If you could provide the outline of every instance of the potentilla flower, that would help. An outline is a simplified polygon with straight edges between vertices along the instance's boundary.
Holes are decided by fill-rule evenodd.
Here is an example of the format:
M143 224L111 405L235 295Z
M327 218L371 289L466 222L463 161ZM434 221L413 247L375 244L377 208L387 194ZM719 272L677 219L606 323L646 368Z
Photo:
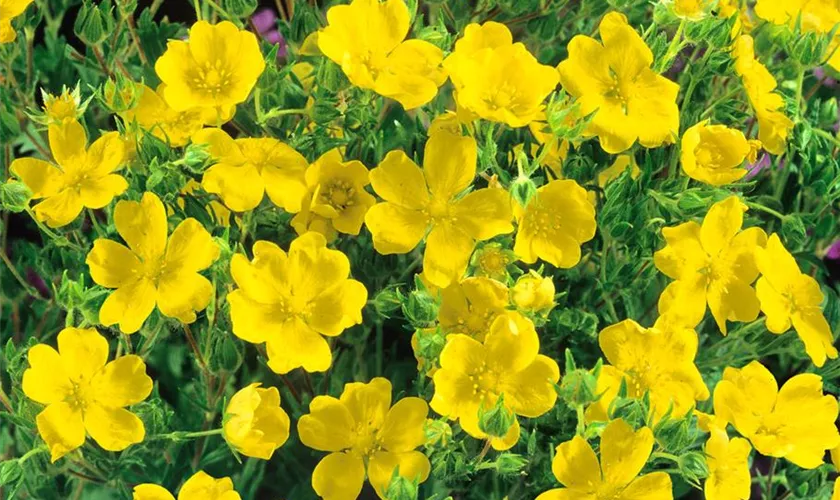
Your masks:
M702 226L692 221L661 230L667 245L654 254L654 263L659 270L674 280L662 293L659 300L659 311L661 315L670 315L678 318L690 327L696 326L703 319L707 304L722 334L727 335L726 320L747 322L755 320L759 311L759 304L755 291L751 286L758 276L759 271L755 263L755 251L766 244L767 238L762 228L754 227L742 230L743 216L748 207L736 196L732 196L713 205L703 220Z
M510 250L495 242L490 242L484 244L475 250L471 259L471 265L473 268L473 274L477 277L486 277L502 282L506 281L509 274L508 270L508 266L517 260L515 254Z
M280 394L276 387L261 388L259 383L254 383L238 391L230 400L225 410L223 433L224 439L240 454L265 460L269 460L277 449L285 443L289 436L290 420L287 414L280 406Z
M494 320L505 311L509 304L507 287L503 284L490 278L470 277L449 286L441 291L441 303L438 315L438 322L445 333L461 333L469 336L479 341L483 341Z
M655 440L651 428L643 427L636 431L622 419L612 420L604 429L600 443L600 460L587 440L577 434L572 440L558 445L552 464L552 471L556 479L566 487L547 491L538 496L536 500L633 500L638 499L673 500L671 477L665 472L660 471L640 475L652 452Z
M370 183L368 170L359 160L344 161L340 151L336 148L322 155L306 170L305 177L307 192L306 210L302 210L292 222L299 234L329 225L332 229L326 229L321 233L328 237L335 231L346 234L358 235L368 209L376 203L376 199L364 189ZM322 225L312 224L312 217L319 217L325 220Z
M698 337L694 330L660 317L652 328L645 328L629 319L603 329L599 335L599 344L609 363L603 366L597 384L597 394L603 394L600 400L587 408L587 419L595 421L605 421L609 419L608 410L610 404L616 396L624 378L628 391L628 397L640 398L649 392L652 415L657 419L671 409L673 417L681 417L691 410L696 401L707 400L709 392L694 362L698 346Z
M0 44L13 42L16 38L16 33L11 24L12 19L21 15L34 0L0 0Z
M142 420L125 408L145 400L152 390L153 382L146 374L146 365L140 357L127 354L108 363L109 347L107 340L95 329L64 328L57 336L58 351L45 344L37 344L28 350L29 368L23 373L22 388L27 397L47 407L36 416L37 431L49 447L52 463L83 445L87 434L106 451L122 451L132 444L143 442L145 430Z
M813 373L794 375L779 389L774 377L760 362L754 361L741 369L729 367L724 370L723 379L716 385L714 393L714 407L716 416L733 425L740 434L749 439L755 449L762 455L786 459L802 468L812 469L822 465L825 451L840 445L840 435L835 425L838 414L838 402L834 396L823 394L822 377Z
M455 50L442 62L455 87L455 97L459 108L490 121L505 123L512 127L522 127L543 117L543 102L559 83L557 73L549 66L540 64L522 43L513 43L511 33L505 25L491 21L480 25L473 23L466 27L463 37L455 43Z
M720 186L734 182L747 175L747 170L742 167L750 151L750 145L742 132L722 125L710 125L707 120L698 123L684 133L681 144L681 164L684 171L690 178L715 186Z
M549 357L539 354L540 342L532 322L517 312L509 311L498 316L482 343L464 334L450 335L440 356L440 368L434 375L435 393L430 406L439 414L458 421L465 432L478 439L490 439L493 447L498 450L510 449L519 439L520 427L516 417L505 436L490 436L479 426L480 413L493 409L503 395L504 408L516 415L531 418L539 417L549 411L556 402L555 384L559 381L559 366Z
M252 343L267 343L268 367L277 373L284 374L298 367L310 372L328 370L332 359L330 348L324 336L332 337L340 335L345 329L362 322L361 311L367 300L367 291L362 283L348 278L350 271L350 260L340 251L327 248L325 238L319 233L311 232L294 239L287 254L275 244L267 241L257 241L253 247L254 258L250 261L242 254L235 254L231 261L231 275L239 288L228 294L233 332L239 338Z
M410 27L410 14L404 0L353 0L350 4L331 7L327 13L328 26L318 32L318 46L323 54L340 66L350 81L358 87L372 90L381 95L397 100L406 109L416 108L431 101L447 77L440 66L443 56L443 51L431 43L421 40L405 40Z
M240 495L234 490L232 480L227 477L217 479L210 476L203 471L198 471L183 484L176 500L240 500ZM133 490L133 500L175 500L174 496L161 486L147 483L135 486Z
M637 32L629 25L625 16L617 12L610 12L600 22L601 43L586 35L576 35L568 44L569 57L558 65L561 84L566 91L578 99L581 115L595 114L584 133L589 136L598 136L603 149L610 153L619 153L630 148L637 139L642 146L650 148L674 142L678 134L679 124L679 110L676 103L679 85L652 71L653 54Z
M526 207L514 207L518 226L514 248L514 252L526 263L532 264L539 258L557 267L564 268L574 267L581 259L581 244L594 238L596 228L595 211L586 191L573 180L554 180L539 188Z
M371 183L376 193L386 200L371 207L364 220L372 234L374 248L381 254L402 254L411 252L426 235L426 245L423 264L424 274L431 283L443 288L463 276L476 243L513 230L509 193L503 189L489 188L475 190L462 197L458 196L471 186L476 173L477 149L475 140L441 130L430 137L426 144L422 171L401 149L389 152L380 164L370 172Z
M760 18L780 26L787 26L793 30L794 28L803 33L829 34L840 21L840 5L832 0L803 0L789 1L767 0L757 0L755 7L755 12ZM838 40L835 34L835 38L828 48L826 55L830 56L827 64L840 71L840 56L837 52Z
M824 298L818 282L812 277L801 272L794 258L784 247L777 234L772 234L769 239L765 248L757 248L755 256L757 267L762 276L755 285L762 312L766 315L766 326L772 333L783 334L793 327L804 344L806 352L817 367L823 366L827 358L836 359L839 353L833 344L834 340L831 328L824 316L820 306Z
M171 146L178 147L186 145L194 134L200 131L205 124L213 121L214 116L209 116L205 108L195 108L178 111L168 105L163 97L164 84L158 87L157 91L145 85L138 84L139 99L135 107L124 112L120 116L129 124L134 123L141 129L149 132L163 141L168 141Z
M266 193L273 203L287 211L294 213L301 210L302 201L307 191L305 173L308 163L302 155L287 145L273 138L250 138L234 139L221 129L209 128L200 131L193 136L193 143L198 144L207 144L209 152L216 163L204 172L201 185L207 192L217 194L232 211L241 212L251 210L258 206Z
M124 148L117 133L106 133L87 148L87 134L79 121L71 120L62 125L51 125L48 130L50 146L56 164L33 158L21 158L13 161L9 169L28 186L34 199L43 199L33 207L36 218L53 228L64 226L75 220L84 208L99 209L109 205L114 197L124 192L129 185L123 177L115 173L124 162Z
M732 53L735 61L735 70L741 77L749 99L759 123L759 131L758 138L768 152L778 155L784 153L787 137L793 127L793 122L784 113L784 101L781 95L775 91L777 84L775 79L765 66L755 58L754 41L750 35L742 35L735 40Z
M205 21L198 21L190 28L188 41L170 40L165 53L155 62L155 71L165 85L163 96L170 107L180 112L200 107L215 112L215 123L221 123L233 116L232 108L245 101L266 66L255 34L237 28L233 23L226 21L213 25Z
M154 193L145 192L140 202L123 200L116 204L113 217L117 231L129 247L107 239L97 239L86 259L93 281L102 286L115 289L104 302L99 312L99 322L106 326L118 324L121 331L129 334L138 331L155 307L165 316L175 318L184 323L193 323L196 319L196 312L206 308L215 292L210 281L198 273L210 266L219 257L220 249L197 219L189 218L183 220L167 239L168 227L166 211L162 202Z
M46 92L42 89L43 111L48 125L63 125L72 121L78 120L84 112L82 105L79 86L77 85L72 91L68 88L64 87L59 95L53 95Z
M670 0L668 3L673 12L677 17L692 21L698 21L708 16L710 10L717 4L712 0Z
M705 446L706 462L709 470L709 474L705 481L704 492L706 500L746 500L750 499L752 481L750 473L749 458L752 448L748 440L736 437L731 440L724 429L710 429L711 434Z
M512 303L519 309L524 312L545 316L555 307L555 287L553 281L550 277L544 277L532 269L529 273L522 275L516 282L510 291L511 299Z
M378 377L367 383L347 383L339 399L329 396L316 396L309 405L310 413L298 419L298 433L303 444L311 448L331 453L318 463L312 474L312 485L316 493L327 500L354 500L360 495L366 476L380 498L385 499L394 472L411 481L424 482L428 477L431 467L427 456L415 449L425 444L424 426L428 413L428 404L418 397L403 397L392 406L392 385L387 379Z

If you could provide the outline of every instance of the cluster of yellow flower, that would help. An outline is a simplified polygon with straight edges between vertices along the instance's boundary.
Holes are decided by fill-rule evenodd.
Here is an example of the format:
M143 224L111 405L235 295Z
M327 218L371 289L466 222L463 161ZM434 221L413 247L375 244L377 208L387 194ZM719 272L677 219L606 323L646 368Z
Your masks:
M380 254L406 254L424 242L422 279L442 297L437 322L447 338L438 359L417 359L435 385L431 402L407 396L392 404L392 384L384 378L346 384L340 398L316 396L296 427L304 445L327 453L312 473L312 488L325 499L357 498L367 478L382 499L394 473L422 483L430 474L430 461L421 451L429 408L499 451L510 448L520 440L519 419L543 416L555 406L560 372L557 362L541 353L537 327L554 305L554 284L531 270L509 288L498 280L514 260L571 269L581 261L581 246L596 235L596 211L590 194L574 180L563 179L559 168L571 145L547 130L544 102L559 83L577 101L580 116L591 115L583 137L597 137L606 153L623 153L637 142L646 149L676 142L679 132L678 85L653 70L653 53L621 13L608 13L600 23L600 41L580 34L569 42L569 57L555 68L541 64L501 23L470 24L449 56L430 43L407 38L411 17L403 0L356 0L328 11L328 26L317 33L317 46L356 85L414 108L430 102L447 79L453 83L457 110L430 123L422 168L402 150L390 151L374 169L331 150L312 163L290 146L272 138L233 138L220 128L249 96L265 66L256 37L227 22L193 24L187 41L173 40L154 67L162 83L156 90L138 84L136 104L118 113L128 126L124 135L109 131L90 145L74 106L54 107L48 136L55 163L29 158L16 159L10 169L33 191L36 218L54 228L70 224L83 210L107 207L129 187L120 169L132 159L142 132L152 133L174 146L205 144L214 164L204 172L199 187L221 200L212 209L220 221L255 208L265 199L294 216L291 223L299 235L286 251L268 240L253 243L252 258L235 253L228 268L236 288L227 294L233 334L248 343L265 344L269 368L280 375L296 369L322 373L332 366L331 339L361 322L369 291L351 276L350 259L327 245L341 234L357 235L366 225ZM671 478L665 471L639 476L651 455L655 438L650 427L635 429L610 411L623 386L631 399L649 396L651 420L686 415L711 395L695 364L699 325L708 309L724 336L728 321L751 322L764 312L767 329L779 335L794 327L816 367L838 354L821 307L819 283L801 271L778 237L755 227L742 229L746 205L734 195L711 206L702 224L692 221L662 230L667 245L653 256L656 267L674 280L659 297L659 318L650 329L628 319L601 330L598 341L606 359L596 385L601 398L584 410L587 422L608 422L601 436L599 457L582 435L558 445L552 472L566 488L547 491L539 499L672 498ZM99 310L99 324L130 334L139 331L154 310L188 325L216 298L217 288L202 274L220 258L220 247L197 219L185 218L170 232L166 206L155 193L145 192L140 201L118 200L112 220L125 245L101 237L85 259L94 282L112 291ZM744 368L728 368L714 390L714 415L698 414L709 433L707 499L748 499L750 443L760 454L784 458L806 469L820 465L825 450L840 446L837 400L823 394L819 376L797 375L779 389L771 373L755 360ZM84 444L87 434L103 449L119 451L146 438L142 421L125 408L147 399L153 386L141 357L126 354L108 363L108 341L94 329L67 328L58 335L58 351L42 343L31 348L22 387L28 397L47 406L35 420L54 462ZM747 174L741 165L761 147L780 154L793 123L784 114L774 78L755 58L749 35L734 39L732 56L760 125L759 141L748 141L742 132L703 121L686 130L681 142L681 163L688 177L716 186L734 182ZM554 176L521 205L493 178L487 187L476 187L477 139L464 133L477 118L529 129L547 153ZM267 460L288 439L291 425L276 388L252 384L238 391L227 404L222 432L228 444L243 454ZM238 500L231 481L197 473L182 486L178 500ZM28 2L1 0L0 39ZM134 500L173 499L160 485L137 485ZM630 156L620 156L598 181L602 185L628 168L639 174ZM490 243L476 252L477 243L515 232L512 252ZM485 421L495 412L510 423L501 434ZM760 0L759 15L782 20L776 8ZM742 436L729 439L729 423Z

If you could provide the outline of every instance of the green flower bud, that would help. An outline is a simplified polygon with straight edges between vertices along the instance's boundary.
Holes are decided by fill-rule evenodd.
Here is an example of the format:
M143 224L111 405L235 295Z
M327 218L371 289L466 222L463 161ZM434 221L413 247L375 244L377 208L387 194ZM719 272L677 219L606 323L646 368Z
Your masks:
M510 190L511 195L513 198L520 206L525 207L533 196L536 195L537 188L533 181L526 177L519 176L511 183Z
M838 122L838 105L836 97L831 97L821 103L819 113L819 121L820 125L826 128L829 128Z
M138 3L137 0L115 0L116 5L119 11L123 16L127 16L134 13L137 8Z
M20 124L14 112L11 111L11 106L7 107L1 97L0 99L0 143L11 143L20 133Z
M217 349L218 356L213 356L211 359L215 360L218 368L230 372L235 372L239 367L243 361L243 357L238 347L238 343L234 341L232 335L221 335L223 339Z
M501 394L493 407L489 409L479 408L479 428L489 436L497 438L505 437L516 418L515 414L504 405L504 395Z
M114 78L109 78L104 85L103 96L104 103L113 113L122 113L134 109L137 105L144 89L121 73L117 73Z
M402 296L402 310L406 318L416 328L421 328L429 326L436 320L440 304L437 296L434 296L429 293L419 276L415 276L415 289L406 296Z
M250 16L255 11L258 6L258 2L255 0L225 0L224 6L228 13L233 16L242 18Z
M19 480L22 475L22 467L18 459L13 459L0 463L0 486L9 485Z
M679 457L678 466L682 475L691 483L698 483L701 479L705 478L709 475L709 471L705 456L703 453L695 451L689 452Z
M582 369L577 369L566 374L562 379L560 386L560 396L570 407L582 406L586 406L597 401L599 398L597 391L597 376L588 370Z
M88 2L84 2L81 9L78 14L74 26L74 31L76 35L88 45L98 45L105 41L112 33L115 28L116 22L113 15L113 8L110 0L105 0L98 5Z
M528 464L528 460L524 457L520 455L511 453L501 453L495 461L496 469L500 476L511 476L517 474Z
M689 445L691 441L690 430L690 416L678 419L667 418L663 418L655 428L655 434L657 439L665 450L679 450L684 448Z
M387 318L399 309L401 305L402 294L395 288L385 288L376 295L373 300L373 304L376 311L382 318Z
M341 116L341 112L338 108L338 102L332 99L323 99L315 100L312 110L312 118L315 123L326 125L332 122Z
M27 185L22 182L10 180L0 185L0 205L3 209L14 213L18 213L25 210L32 195L32 192Z
M442 419L438 420L432 419L427 419L425 423L424 430L426 438L425 445L427 447L440 445L440 446L444 447L448 445L452 438L452 429L449 423Z
M206 144L190 144L185 151L183 162L184 166L190 171L194 173L201 173L205 170L207 162L211 157Z

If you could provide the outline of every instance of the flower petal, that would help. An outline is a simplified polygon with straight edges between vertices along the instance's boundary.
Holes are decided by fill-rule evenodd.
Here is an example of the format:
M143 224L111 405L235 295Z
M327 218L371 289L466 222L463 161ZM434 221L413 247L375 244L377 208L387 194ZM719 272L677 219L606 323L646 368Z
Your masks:
M110 240L100 238L95 241L92 249L88 254L85 261L89 268L92 279L95 283L108 288L119 288L127 285L137 280L139 274L142 270L142 264L134 253L125 246Z
M386 451L399 453L410 451L422 445L425 441L424 425L430 409L424 400L416 397L407 397L400 400L390 408L378 433L378 437Z
M580 436L576 435L569 441L564 442L557 446L556 452L551 468L554 475L559 482L568 488L579 490L581 494L592 494L601 482L601 469L597 456L588 442Z
M217 479L207 474L203 471L198 471L185 482L181 488L178 497L179 500L240 500L239 494L234 491L232 480L228 477L225 477Z
M175 500L175 497L164 488L158 485L152 484L141 484L134 487L132 500Z
M500 383L500 390L505 396L505 403L518 415L533 418L539 417L553 408L557 399L557 393L554 386L559 380L560 376L559 367L555 361L545 355L538 355L532 363L522 370L505 376Z
M108 326L118 324L121 331L128 334L138 331L156 306L157 291L150 280L144 278L123 286L112 292L102 305L99 312L99 320L102 325Z
M213 240L209 232L196 219L187 218L178 225L172 233L167 244L165 261L166 265L165 270L166 274L176 274L180 272L196 272L206 269L217 259L220 253L220 248Z
M63 174L60 170L48 162L33 158L20 158L13 161L10 167L10 171L20 179L33 192L32 198L43 198L53 196L58 192L62 185Z
M301 442L308 447L322 451L336 452L352 447L355 427L355 422L352 415L344 404L337 399L329 396L316 396L309 405L309 414L304 415L298 420L297 429Z
M48 129L49 142L51 151L57 163L66 169L75 163L83 163L85 159L85 150L87 143L87 136L85 130L77 120L72 120L60 125L50 125Z
M464 273L475 245L475 240L459 227L449 223L442 223L433 227L427 238L423 262L423 271L428 280L433 284L442 288L449 286L453 281L457 281Z
M74 410L67 402L59 402L50 405L36 416L36 423L40 436L50 448L51 459L53 463L68 453L82 446L85 440L85 430L81 412Z
M743 215L747 210L747 206L736 196L731 196L726 199L713 205L705 217L700 232L700 238L704 249L710 256L715 257L724 249L728 247L735 236L741 229L743 222Z
M670 476L665 472L655 472L641 476L634 480L622 493L618 500L669 500L673 499L673 489Z
M452 210L453 216L457 218L457 223L476 240L485 240L501 234L513 232L511 202L509 193L503 189L486 188L471 192L453 204Z
M515 374L529 367L535 360L539 350L539 339L533 323L526 317L517 312L507 311L499 316L492 324L484 342L488 365L494 372L499 373Z
M24 371L22 381L22 389L26 396L39 403L47 405L63 401L73 390L71 381L63 367L62 361L58 352L50 346L43 344L36 344L29 349L27 354L30 367Z
M310 305L310 316L308 320L308 325L321 334L332 336L341 334L345 329L362 322L361 312L367 301L368 294L366 288L361 282L348 279L327 290L312 301Z
M85 428L92 438L104 449L110 451L122 451L132 444L136 444L142 442L145 436L145 429L141 420L134 414L123 408L108 408L94 404L87 407L85 412L84 419Z
M421 451L410 451L403 453L395 453L387 451L379 451L371 457L368 466L369 481L376 491L380 498L388 498L386 494L394 473L397 470L399 475L411 481L423 482L428 478L431 468L430 460Z
M839 351L833 346L834 340L831 329L822 312L818 307L808 307L794 312L792 316L792 323L798 335L804 344L806 352L817 367L822 367L827 358L836 359Z
M163 256L166 245L168 228L167 223L166 211L162 202L156 195L150 192L145 192L140 202L121 200L116 205L113 216L116 227L120 235L128 244L129 248L133 251L144 261L153 261Z
M133 355L126 355L106 364L102 370L94 375L91 381L91 390L96 402L106 408L121 408L135 404L144 400L150 395L153 385L151 378L146 373L146 366L141 357Z
M473 182L476 173L477 151L477 146L474 138L450 133L444 129L429 138L426 144L424 158L424 174L431 193L434 198L441 201L447 201L466 189Z
M205 171L202 180L202 187L209 193L218 194L227 207L236 212L243 212L251 210L258 206L263 198L265 190L265 183L256 167L249 163L240 166L223 163L218 163Z
M365 217L365 223L372 235L374 248L379 253L385 255L407 253L416 247L427 231L430 221L429 217L418 210L408 209L391 202L384 202L375 205L369 209Z
M419 210L425 207L429 199L429 193L426 187L426 181L422 170L401 150L392 150L386 154L385 158L380 162L378 166L370 171L370 182L375 192L386 201L408 209Z
M654 439L652 431L648 428L644 427L636 431L626 422L622 419L616 419L609 423L602 434L601 443L601 462L604 480L608 484L617 486L628 485L637 477L646 463L653 449Z
M329 345L323 337L306 325L299 318L285 323L285 330L267 339L268 366L276 373L285 374L294 369L300 367L309 372L324 372L331 366L332 356Z
M325 500L356 500L361 492L365 477L364 463L360 457L346 453L332 453L321 460L312 472L312 486L316 493Z
M389 380L382 377L376 377L368 383L350 383L346 384L340 400L345 405L357 424L367 424L374 428L381 428L391 405L392 386Z
M39 221L45 222L50 228L56 228L64 226L74 221L81 212L84 207L82 200L75 190L69 189L64 189L56 194L47 198L33 207L34 212Z
M76 383L88 383L95 373L105 366L108 358L109 350L108 340L95 329L64 328L58 335L57 342L63 368L70 380Z

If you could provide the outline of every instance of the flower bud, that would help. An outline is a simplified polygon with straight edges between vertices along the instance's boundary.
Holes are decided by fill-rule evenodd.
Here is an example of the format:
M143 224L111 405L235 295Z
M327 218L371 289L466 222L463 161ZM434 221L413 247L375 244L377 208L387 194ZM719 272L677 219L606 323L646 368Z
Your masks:
M483 408L479 409L479 427L481 431L494 438L502 438L507 435L516 418L515 414L504 405L504 395L501 394L493 407L486 410Z
M240 390L232 397L225 410L223 429L223 435L228 444L238 452L247 456L266 460L270 459L276 449L283 445L289 437L290 420L287 414L280 406L280 393L275 387L261 388L259 383L254 383Z
M520 206L525 207L533 196L537 194L537 188L533 181L530 178L519 176L512 183L510 187L510 193L513 198Z
M554 299L555 293L555 287L551 278L541 276L533 270L518 279L511 290L511 298L516 307L522 311L543 316L547 315L555 305Z
M86 105L82 105L79 84L71 91L64 86L60 95L53 95L41 90L43 103L42 108L44 115L39 121L46 125L55 124L63 124L67 122L79 119L85 111Z
M121 73L117 73L115 78L109 78L104 85L103 98L105 104L113 113L123 113L134 109L137 105L144 90L143 86L138 85L130 79L126 77Z
M19 213L26 209L28 202L32 195L32 191L22 182L10 180L0 185L0 206L5 210L15 213Z
M501 282L506 282L508 274L507 266L516 261L516 256L512 251L504 247L498 243L492 242L487 243L480 247L473 253L470 264L473 269L474 276L491 278Z
M438 420L434 419L427 419L424 427L425 437L426 437L425 446L427 447L439 445L443 447L448 445L452 438L452 429L449 423L442 419Z
M400 308L402 295L396 288L385 288L376 295L373 300L373 304L376 311L382 318L387 318Z
M597 376L588 370L582 369L577 369L567 373L561 380L560 389L560 397L572 407L585 406L595 402L599 399L599 395L597 391Z
M678 466L683 477L684 477L693 483L698 483L701 479L706 478L709 474L709 470L704 453L693 451L680 456L678 462Z
M113 14L113 9L110 0L105 0L97 5L92 2L84 2L77 16L74 26L74 31L77 36L88 45L98 45L105 41L111 34L115 28L115 20Z

